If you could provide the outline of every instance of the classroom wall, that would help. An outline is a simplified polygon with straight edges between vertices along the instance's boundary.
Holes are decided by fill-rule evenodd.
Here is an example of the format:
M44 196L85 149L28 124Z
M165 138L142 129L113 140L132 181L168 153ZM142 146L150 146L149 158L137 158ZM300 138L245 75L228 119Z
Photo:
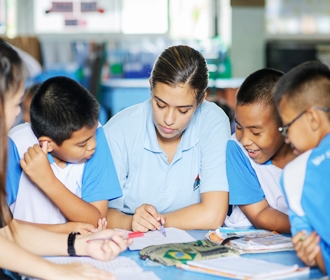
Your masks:
M230 50L230 54L232 63L232 73L233 77L245 77L251 73L261 68L265 67L265 11L264 7L234 6L232 9L232 42Z

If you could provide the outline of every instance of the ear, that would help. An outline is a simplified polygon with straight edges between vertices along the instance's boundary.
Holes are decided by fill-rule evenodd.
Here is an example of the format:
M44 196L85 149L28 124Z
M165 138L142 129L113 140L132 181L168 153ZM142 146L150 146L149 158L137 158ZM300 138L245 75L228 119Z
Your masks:
M152 91L152 78L151 77L148 79L150 87L150 91Z
M53 151L54 149L55 142L50 138L46 136L42 136L38 138L38 140L41 146L42 146L43 141L44 142L47 142L47 152L49 152L49 153Z
M314 131L318 130L320 127L322 123L322 117L319 111L312 108L311 108L307 111L307 115L306 116L311 130Z

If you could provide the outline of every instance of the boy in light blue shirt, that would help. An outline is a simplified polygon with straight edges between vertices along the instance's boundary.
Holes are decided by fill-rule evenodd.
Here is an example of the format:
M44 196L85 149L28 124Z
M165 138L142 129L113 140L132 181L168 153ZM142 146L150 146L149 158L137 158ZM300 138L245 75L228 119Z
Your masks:
M279 129L296 154L301 154L285 167L281 181L282 186L289 205L291 229L294 236L292 240L298 256L308 265L312 266L317 265L325 274L330 275L330 206L329 202L330 192L329 184L330 179L330 72L328 66L316 61L310 61L300 65L290 71L280 79L276 87L274 96L283 124Z
M108 200L116 198L122 195L112 159L105 137L103 129L98 123L99 105L97 101L90 93L74 80L64 77L55 77L47 80L38 87L31 104L31 124L27 123L16 126L9 131L9 156L7 178L7 201L15 219L36 224L40 227L59 232L81 231L86 232L94 230L98 225L99 220L106 217Z
M256 71L247 77L237 92L235 112L236 132L227 143L226 157L227 161L226 168L230 192L229 203L233 205L232 213L225 219L225 225L231 227L253 226L259 228L286 233L290 233L287 205L280 187L279 181L284 165L294 157L290 146L284 143L284 137L278 132L278 127L281 123L273 98L272 91L276 83L284 73L273 69L266 68Z

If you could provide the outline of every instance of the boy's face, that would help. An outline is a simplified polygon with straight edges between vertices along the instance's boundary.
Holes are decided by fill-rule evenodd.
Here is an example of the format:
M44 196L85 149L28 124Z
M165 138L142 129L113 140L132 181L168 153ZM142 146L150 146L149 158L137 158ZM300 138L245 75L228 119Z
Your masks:
M318 134L314 133L309 124L307 116L307 111L298 118L296 117L303 112L299 111L291 107L289 101L288 103L284 97L278 107L279 113L281 117L284 126L288 124L293 120L297 118L289 127L287 131L287 136L285 140L286 143L290 144L293 150L294 154L298 155L312 148L314 148L318 145L318 141L315 136Z
M257 163L262 164L272 158L284 143L284 139L278 130L278 124L273 116L273 111L270 106L259 103L241 106L237 105L235 109L236 133L237 138L247 151L250 158Z
M52 149L51 153L57 163L56 159L63 162L77 163L81 163L85 162L92 157L95 151L96 145L96 131L98 124L96 123L94 127L90 129L91 128L84 127L80 130L76 131L72 134L71 138L64 141L61 146L55 145L57 144L53 142L51 143Z

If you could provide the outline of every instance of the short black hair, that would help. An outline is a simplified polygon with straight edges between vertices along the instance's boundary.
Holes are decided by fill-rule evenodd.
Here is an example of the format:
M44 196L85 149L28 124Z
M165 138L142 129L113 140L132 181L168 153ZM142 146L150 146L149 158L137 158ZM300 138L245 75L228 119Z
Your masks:
M92 128L97 124L99 113L99 104L94 96L87 91L84 87L74 80L67 77L59 76L48 79L42 83L37 89L32 100L30 109L31 123L32 130L37 137L46 136L51 138L59 147L66 140L71 138L73 132L77 131L83 128L83 127Z
M273 111L273 115L275 120L280 124L281 122L274 100L273 95L273 91L275 86L278 81L284 74L284 73L275 69L269 68L264 68L254 72L247 77L239 88L236 94L236 105L242 106L254 104L259 103L270 106Z
M308 61L299 65L292 69L280 79L275 88L274 93L274 97L277 107L284 98L289 102L292 107L297 110L304 110L311 106L327 107L330 108L330 72L329 67L322 63L317 61Z

